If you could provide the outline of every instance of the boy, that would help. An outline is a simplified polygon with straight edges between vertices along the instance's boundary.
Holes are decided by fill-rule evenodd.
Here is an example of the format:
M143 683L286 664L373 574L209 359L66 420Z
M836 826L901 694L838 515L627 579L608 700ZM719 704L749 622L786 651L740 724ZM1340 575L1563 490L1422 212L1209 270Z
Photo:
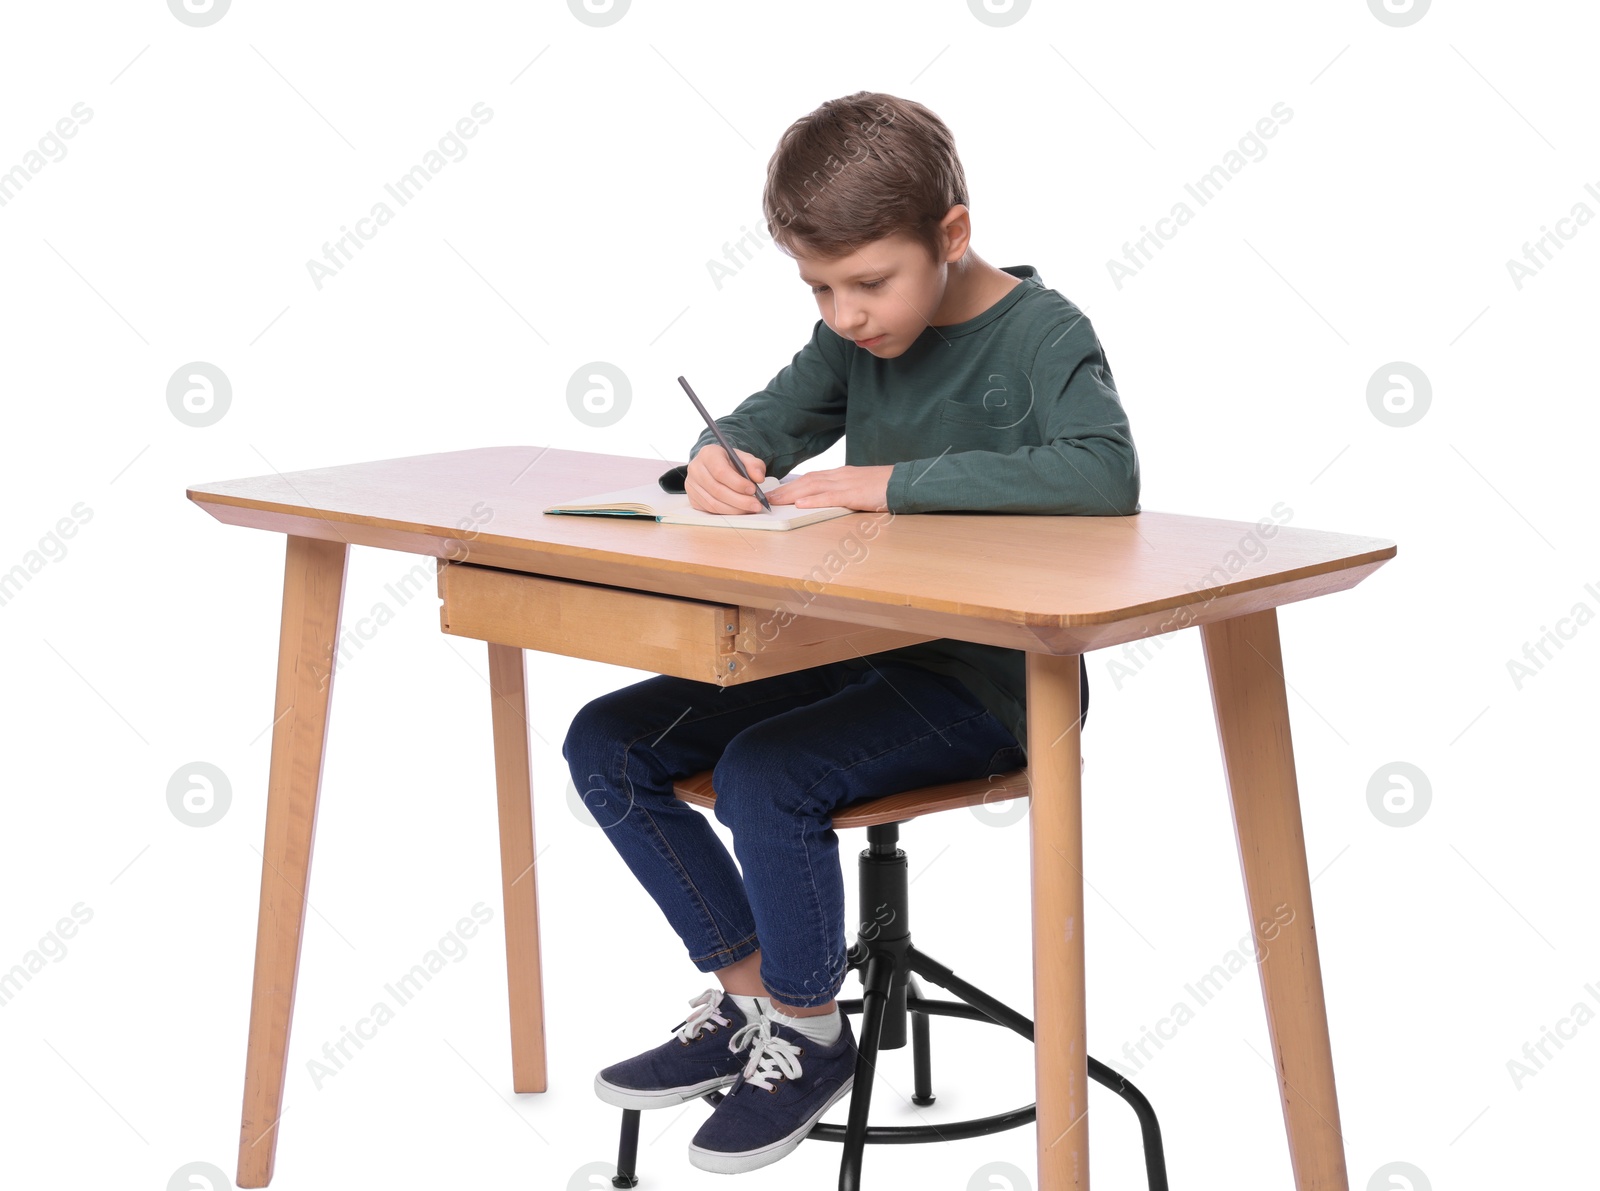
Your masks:
M656 900L700 972L715 972L721 987L705 990L666 1043L599 1071L594 1088L603 1101L626 1108L665 1107L728 1089L688 1146L695 1166L728 1174L752 1170L785 1157L852 1085L857 1050L850 1024L834 1002L847 970L843 882L831 812L855 800L1010 770L1025 763L1024 651L943 639L730 687L660 675L593 700L578 712L562 748L577 788L629 868ZM770 492L771 502L897 513L948 511L1121 516L1139 512L1137 456L1106 358L1087 318L1026 265L997 269L971 251L966 182L948 127L920 103L861 91L820 107L788 128L770 162L763 202L770 232L815 294L821 316L809 341L770 383L718 422L756 482L786 473L846 435L847 465L802 475ZM662 483L708 512L761 514L760 504L708 429ZM673 780L714 766L715 816L732 831L739 869L701 813L673 795ZM1079 666L1083 708L1088 708L1087 667Z

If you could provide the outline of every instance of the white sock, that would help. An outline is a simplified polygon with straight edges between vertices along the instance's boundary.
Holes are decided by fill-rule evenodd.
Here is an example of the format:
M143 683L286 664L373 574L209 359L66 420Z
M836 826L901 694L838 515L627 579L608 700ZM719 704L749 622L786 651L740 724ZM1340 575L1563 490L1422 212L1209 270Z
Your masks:
M746 1019L752 1021L768 1011L768 998L729 993L728 997L744 1012Z
M836 1003L829 1013L800 1016L792 1016L769 1006L767 1016L773 1021L784 1025L824 1045L832 1045L839 1038L842 1028L841 1011Z

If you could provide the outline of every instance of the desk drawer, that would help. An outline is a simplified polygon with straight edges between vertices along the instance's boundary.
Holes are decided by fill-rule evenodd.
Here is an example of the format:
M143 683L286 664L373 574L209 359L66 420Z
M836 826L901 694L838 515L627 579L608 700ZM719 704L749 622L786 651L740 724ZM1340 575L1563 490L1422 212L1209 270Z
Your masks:
M441 630L450 634L714 683L725 686L934 639L928 636L733 605L441 560L438 569Z

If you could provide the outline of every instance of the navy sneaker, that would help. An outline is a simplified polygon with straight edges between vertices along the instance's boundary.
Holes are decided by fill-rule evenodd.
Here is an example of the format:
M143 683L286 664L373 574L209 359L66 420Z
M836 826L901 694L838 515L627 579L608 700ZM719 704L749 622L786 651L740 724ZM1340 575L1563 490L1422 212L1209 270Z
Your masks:
M733 1083L746 1060L742 1052L756 1033L748 1028L737 1038L736 1033L751 1024L740 1006L720 988L710 988L689 1002L696 1009L674 1029L674 1037L661 1045L601 1070L595 1077L594 1090L600 1099L623 1109L646 1109L676 1106Z
M698 1168L725 1174L744 1173L776 1162L794 1150L831 1106L847 1095L853 1084L858 1049L849 1018L841 1009L841 1033L832 1046L824 1046L781 1023L762 1017L751 1029L750 1054L740 1074L688 1145L689 1160Z

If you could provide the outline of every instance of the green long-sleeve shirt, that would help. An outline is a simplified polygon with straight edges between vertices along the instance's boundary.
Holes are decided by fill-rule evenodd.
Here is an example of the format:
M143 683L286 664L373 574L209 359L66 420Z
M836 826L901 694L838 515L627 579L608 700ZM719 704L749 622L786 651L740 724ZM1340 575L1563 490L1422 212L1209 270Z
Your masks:
M886 495L891 513L956 512L1112 516L1138 513L1139 475L1136 451L1108 361L1089 320L1071 301L1045 285L1032 265L1004 268L1022 281L981 314L958 324L926 328L899 358L879 359L817 320L810 340L766 386L716 422L730 443L763 459L769 475L780 478L845 436L847 466L893 465ZM1025 745L1025 652L943 638L852 660L860 669L886 657L903 660L959 678ZM686 464L660 477L664 489L682 492ZM708 427L697 439L689 455L716 441Z

